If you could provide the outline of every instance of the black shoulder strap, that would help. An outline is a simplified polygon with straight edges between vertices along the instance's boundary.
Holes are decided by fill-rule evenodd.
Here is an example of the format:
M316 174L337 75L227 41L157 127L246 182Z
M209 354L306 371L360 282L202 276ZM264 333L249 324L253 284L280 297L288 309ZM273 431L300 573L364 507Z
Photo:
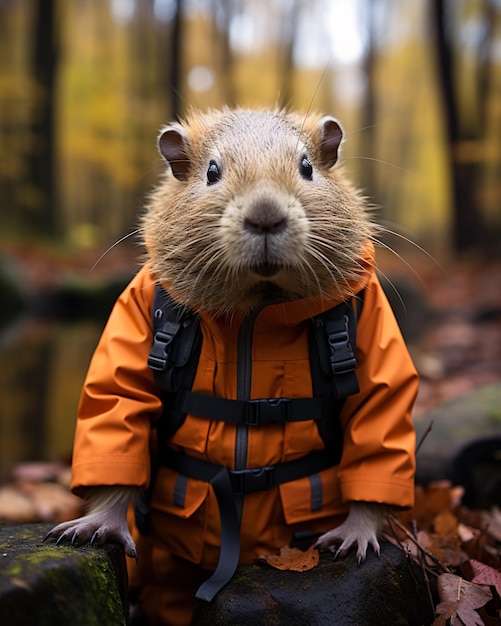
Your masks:
M193 357L196 353L194 349L197 342L200 338L199 318L191 309L178 305L162 287L156 286L153 307L153 344L148 359L148 366L153 370L157 383L164 389L170 391L176 390L178 381L177 376L186 366L191 364ZM198 363L198 359L196 359L195 367Z
M359 392L359 387L356 372L356 345L357 319L360 314L363 302L363 290L355 298L355 304L349 299L312 319L310 343L314 342L319 354L315 360L319 362L324 374L331 378L330 383L334 385L334 391L337 398L344 398ZM310 350L310 357L314 356Z
M210 419L256 426L274 422L301 421L307 419L314 419L325 442L331 449L341 444L340 426L337 417L346 396L357 393L359 389L355 368L356 328L362 301L361 295L357 296L355 311L351 299L313 318L310 328L310 357L313 392L313 398L287 398L240 401L191 392L196 373L202 344L202 336L198 316L188 308L179 306L164 289L157 285L153 308L153 344L147 364L154 372L156 382L164 392L164 414L159 426L161 433L168 437L178 429L189 412Z
M152 316L153 320L153 343L148 360L148 365L153 371L156 384L164 391L164 413L159 424L159 433L168 438L179 428L184 421L186 413L180 406L179 397L181 393L192 388L198 365L201 350L202 340L199 317L190 308L179 306L163 288L157 285L155 291Z
M339 416L347 396L358 393L359 387L356 371L356 346L357 324L362 309L364 291L362 290L352 299L347 300L314 318L311 325L309 346L312 383L314 396L324 397L326 409L321 420L317 421L318 430L326 446L337 459L341 457L343 437Z

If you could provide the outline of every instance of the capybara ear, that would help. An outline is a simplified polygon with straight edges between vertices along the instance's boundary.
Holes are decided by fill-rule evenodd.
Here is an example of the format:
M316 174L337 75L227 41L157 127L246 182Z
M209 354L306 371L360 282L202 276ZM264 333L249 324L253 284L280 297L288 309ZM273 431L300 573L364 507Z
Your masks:
M325 117L321 119L320 128L320 154L321 166L326 169L330 169L337 162L339 149L343 136L342 129L338 122L333 117Z
M158 146L161 154L169 164L175 178L181 181L187 180L190 168L190 161L187 152L188 141L181 127L177 125L172 125L164 128L161 133L158 140Z

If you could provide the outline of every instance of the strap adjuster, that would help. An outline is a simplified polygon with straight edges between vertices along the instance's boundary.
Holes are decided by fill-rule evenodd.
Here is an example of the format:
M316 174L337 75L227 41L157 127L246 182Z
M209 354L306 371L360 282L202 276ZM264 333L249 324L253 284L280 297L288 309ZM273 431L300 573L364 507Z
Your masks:
M356 366L356 359L350 342L349 329L349 320L346 314L340 322L344 326L341 328L335 328L336 324L332 324L328 331L328 340L331 352L330 359L332 370L334 374L345 374L355 370Z
M176 322L167 322L164 327L164 330L160 330L155 333L153 345L148 358L148 365L152 370L161 372L165 370L169 361L169 354L168 350L173 340L179 331L181 324Z
M235 496L240 496L257 491L272 489L275 485L275 468L272 466L263 466L263 467L243 469L244 470L230 470L229 473L232 486L232 491Z
M266 398L247 401L245 405L244 424L251 426L257 426L272 423L286 423L288 420L289 398Z

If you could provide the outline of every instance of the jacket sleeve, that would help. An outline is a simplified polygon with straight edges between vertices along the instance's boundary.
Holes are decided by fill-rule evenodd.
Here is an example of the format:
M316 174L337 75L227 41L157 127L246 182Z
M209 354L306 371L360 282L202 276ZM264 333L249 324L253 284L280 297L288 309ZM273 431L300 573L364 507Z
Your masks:
M357 373L361 392L348 398L344 406L341 417L344 431L344 448L339 470L339 478L343 500L380 502L399 507L409 507L413 505L414 495L415 451L415 433L411 415L412 408L417 394L418 382L417 374L388 301L374 271L365 290L363 307L357 329Z
M161 412L161 402L151 372L147 366L147 359L152 342L151 313L154 290L154 281L147 268L143 268L125 290L116 302L91 361L89 369L80 400L74 446L71 489L78 494L87 486L110 485L147 486L150 477L149 442L151 423Z

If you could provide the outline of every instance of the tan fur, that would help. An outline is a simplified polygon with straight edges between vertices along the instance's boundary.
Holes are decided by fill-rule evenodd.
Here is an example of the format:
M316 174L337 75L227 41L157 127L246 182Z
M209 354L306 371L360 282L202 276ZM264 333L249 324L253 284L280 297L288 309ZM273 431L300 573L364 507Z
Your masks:
M270 285L276 287L281 299L289 300L318 295L349 295L347 281L361 276L359 263L365 244L373 232L364 199L347 180L338 165L328 169L321 162L320 139L322 115L281 114L277 111L221 110L204 114L193 111L176 129L181 130L186 138L189 171L187 180L177 180L168 167L163 180L152 195L142 222L142 231L153 267L160 281L168 284L172 295L181 303L206 309L214 313L235 311L259 306ZM261 244L241 226L253 203L264 201L275 202L288 224L286 231L269 239L270 252L283 267L278 274L269 278L258 277L248 268ZM206 172L211 158L221 165L222 179L215 185L207 186ZM314 169L314 180L304 180L298 173L298 163L302 155L309 157Z
M361 277L364 248L375 232L363 197L348 181L329 150L322 149L322 129L326 118L319 115L288 114L277 111L222 110L205 113L191 112L184 122L166 127L174 138L183 138L183 157L169 160L176 151L175 146L168 155L169 165L162 181L152 195L141 224L150 262L158 279L168 285L171 295L182 304L206 310L214 314L247 311L271 301L301 299L311 296L335 297L352 295L348 282ZM59 525L48 536L73 543L113 540L123 544L128 555L135 556L135 547L127 527L126 515L127 505L134 492L130 487L91 488L88 495L89 514L77 520ZM369 544L379 553L377 538L384 515L384 506L370 503L353 503L349 516L341 526L322 536L317 545L324 549L342 543L337 553L344 554L353 544L358 543L358 558L363 561ZM268 209L278 225L264 237L245 227L246 222L259 221ZM207 184L207 170L212 159L221 168L221 179L213 185ZM313 179L307 180L298 173L302 156L307 156L313 167ZM280 269L267 275L254 271L264 262Z

